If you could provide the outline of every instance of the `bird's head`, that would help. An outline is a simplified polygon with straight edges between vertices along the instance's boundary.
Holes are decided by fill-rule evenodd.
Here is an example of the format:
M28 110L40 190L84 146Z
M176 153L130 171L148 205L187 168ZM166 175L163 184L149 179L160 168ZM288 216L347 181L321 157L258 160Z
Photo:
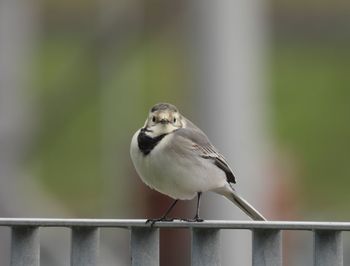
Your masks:
M184 127L185 123L185 120L174 105L167 103L158 103L151 108L147 119L144 126L150 134L148 135L156 136L164 134L170 133L180 128Z

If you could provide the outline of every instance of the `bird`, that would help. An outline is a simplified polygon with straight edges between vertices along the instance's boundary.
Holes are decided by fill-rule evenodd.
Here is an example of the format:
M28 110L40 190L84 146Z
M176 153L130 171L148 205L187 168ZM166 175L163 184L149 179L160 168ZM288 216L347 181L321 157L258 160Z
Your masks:
M130 155L134 166L138 174L143 182L152 189L168 196L174 200L170 206L160 218L146 220L153 224L159 221L171 221L175 219L168 216L179 200L191 200L197 196L197 205L195 215L193 219L181 219L193 222L203 222L199 215L200 203L202 193L210 191L222 195L237 206L253 220L266 221L265 217L235 191L234 185L236 182L236 178L226 159L214 146L203 131L188 119L180 113L177 107L169 103L157 103L150 110L146 120L142 128L138 129L133 136L130 145Z

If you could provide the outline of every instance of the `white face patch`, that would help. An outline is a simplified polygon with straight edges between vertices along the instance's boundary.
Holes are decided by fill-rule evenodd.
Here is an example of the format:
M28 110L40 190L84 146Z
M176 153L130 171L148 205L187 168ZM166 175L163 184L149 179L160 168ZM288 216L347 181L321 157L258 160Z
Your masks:
M153 129L154 133L158 133L155 135L167 134L172 132L178 128L174 126L174 125L170 123L166 124L162 124L158 123L156 126L152 127L152 131Z
M177 112L175 112L171 110L162 110L160 111L150 112L148 117L145 123L144 127L147 127L148 130L147 135L153 137L155 137L163 134L167 134L172 132L182 127L182 122L181 115Z

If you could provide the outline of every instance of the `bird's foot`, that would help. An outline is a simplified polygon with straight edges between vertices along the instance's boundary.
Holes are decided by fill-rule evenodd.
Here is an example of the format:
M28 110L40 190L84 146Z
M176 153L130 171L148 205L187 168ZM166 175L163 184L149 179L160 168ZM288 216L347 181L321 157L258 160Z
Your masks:
M191 222L203 222L204 220L200 218L200 217L196 215L193 219L181 219L182 221Z
M154 219L148 219L146 220L146 224L150 224L151 226L152 228L153 226L156 222L170 222L174 221L174 218L171 218L164 216L163 217Z

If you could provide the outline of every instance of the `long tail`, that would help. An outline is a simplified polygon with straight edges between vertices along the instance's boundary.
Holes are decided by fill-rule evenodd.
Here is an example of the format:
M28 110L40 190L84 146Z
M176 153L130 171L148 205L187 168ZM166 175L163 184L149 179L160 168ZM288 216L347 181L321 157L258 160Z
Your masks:
M238 195L236 191L233 190L231 194L232 195L223 195L225 196L231 201L235 204L244 212L250 217L254 220L266 221L266 218L261 214L251 205L243 198L239 195Z
M261 221L267 221L267 219L260 213L250 204L243 198L239 195L231 185L231 184L227 183L226 185L220 188L213 190L213 192L215 192L225 197L236 205L245 213L251 218L254 220Z

